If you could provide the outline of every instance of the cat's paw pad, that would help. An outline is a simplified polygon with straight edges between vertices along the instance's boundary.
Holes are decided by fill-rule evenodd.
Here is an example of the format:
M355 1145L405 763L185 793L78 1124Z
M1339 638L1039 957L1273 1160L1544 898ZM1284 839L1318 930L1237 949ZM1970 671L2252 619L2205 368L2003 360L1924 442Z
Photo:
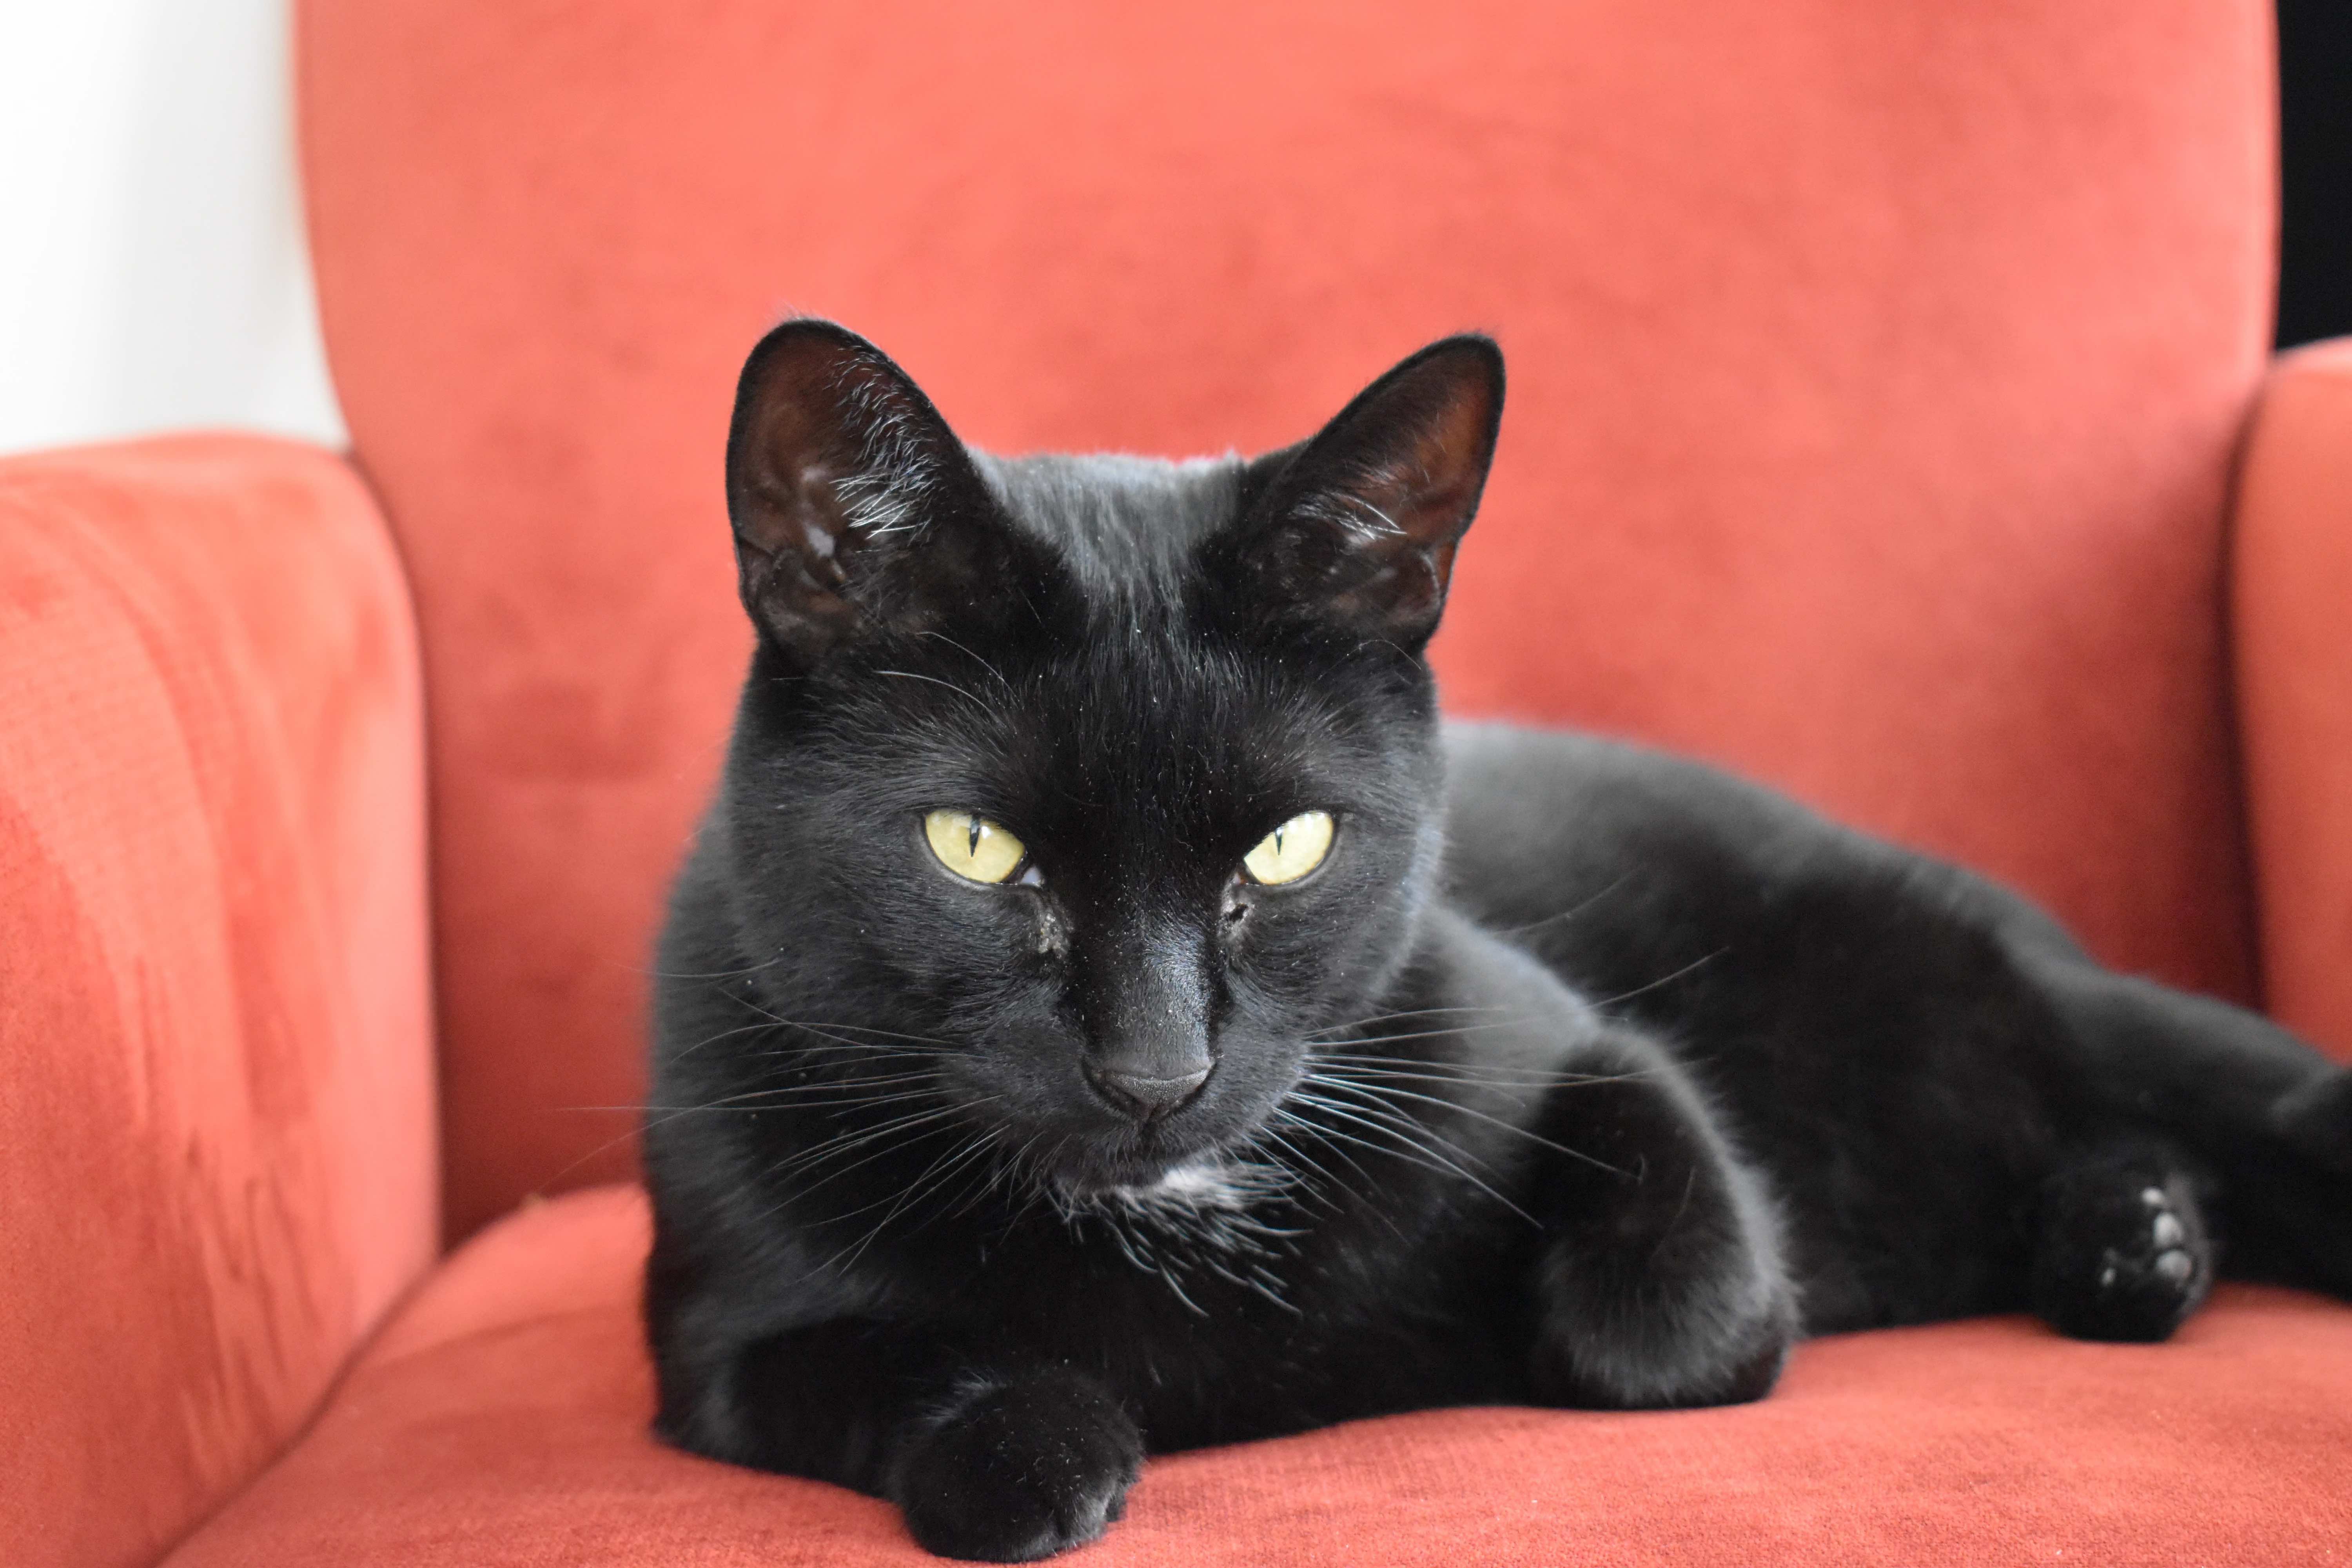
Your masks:
M2147 1235L2126 1248L2110 1248L2104 1251L2099 1285L2103 1292L2130 1289L2129 1274L2142 1268L2173 1286L2186 1286L2195 1274L2196 1261L2186 1247L2187 1228L2164 1188L2151 1185L2141 1189L2139 1198L2147 1218Z
M2060 1184L2052 1191L2034 1279L2035 1307L2053 1326L2075 1338L2146 1342L2166 1339L2200 1301L2212 1282L2212 1249L2193 1194L2182 1177L2146 1175L2105 1188L2081 1182Z
M969 1388L910 1438L896 1467L893 1492L915 1540L939 1556L986 1561L1024 1562L1045 1558L1097 1539L1123 1513L1127 1493L1139 1474L1143 1446L1135 1424L1097 1384L1076 1374L1055 1373Z

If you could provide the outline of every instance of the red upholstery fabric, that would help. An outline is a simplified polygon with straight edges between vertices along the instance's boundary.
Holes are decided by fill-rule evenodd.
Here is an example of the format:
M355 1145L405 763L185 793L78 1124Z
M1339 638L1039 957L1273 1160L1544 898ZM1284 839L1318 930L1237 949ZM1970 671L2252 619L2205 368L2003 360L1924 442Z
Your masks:
M212 436L0 462L0 1560L14 1567L146 1563L279 1450L359 1340L436 1252L436 1193L424 906L421 723L413 626L399 572L373 505L347 465L314 447Z
M2085 1346L2017 1319L1848 1337L1805 1347L1773 1399L1732 1410L1633 1415L1481 1410L1424 1413L1259 1445L1168 1458L1150 1464L1123 1524L1073 1563L1160 1568L1277 1568L1283 1564L1789 1563L2268 1563L2338 1562L2352 1536L2352 1311L2284 1292L2231 1289L2168 1347ZM646 1222L637 1193L608 1188L525 1209L464 1249L370 1350L296 1451L169 1561L169 1568L320 1563L362 1568L520 1568L526 1564L929 1563L885 1506L834 1488L750 1473L661 1449L645 1433L652 1398L635 1310Z
M2352 339L2299 352L2281 361L2263 395L2248 447L2237 500L2233 585L2237 659L2251 827L2258 871L2263 982L2269 1007L2283 1020L2352 1060Z
M360 459L383 493L415 580L429 684L449 1217L463 1234L531 1190L625 1172L627 1119L572 1110L638 1099L644 964L659 897L709 784L746 646L724 537L719 464L732 374L754 335L789 307L837 315L897 353L970 438L999 447L1260 448L1304 435L1390 360L1443 331L1489 326L1512 353L1513 399L1487 510L1467 549L1439 659L1454 704L1628 731L1733 762L1859 820L2022 882L2119 963L2230 993L2246 989L2248 919L2225 710L2217 573L2226 467L2263 353L2273 223L2268 8L2259 0L2020 0L1993 6L1859 0L1602 0L1150 5L601 1L553 8L446 0L312 0L299 8L303 133L324 326Z

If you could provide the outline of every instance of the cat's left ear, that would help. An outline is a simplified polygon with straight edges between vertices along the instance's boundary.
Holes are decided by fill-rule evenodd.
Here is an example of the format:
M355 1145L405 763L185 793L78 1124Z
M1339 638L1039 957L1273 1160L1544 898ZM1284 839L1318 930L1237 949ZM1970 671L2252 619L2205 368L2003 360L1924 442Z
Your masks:
M1235 584L1254 616L1390 642L1416 654L1439 625L1457 546L1475 516L1495 449L1506 385L1501 351L1485 335L1443 339L1402 362L1371 384L1306 445L1255 464L1265 476L1238 527L1214 546L1211 580Z

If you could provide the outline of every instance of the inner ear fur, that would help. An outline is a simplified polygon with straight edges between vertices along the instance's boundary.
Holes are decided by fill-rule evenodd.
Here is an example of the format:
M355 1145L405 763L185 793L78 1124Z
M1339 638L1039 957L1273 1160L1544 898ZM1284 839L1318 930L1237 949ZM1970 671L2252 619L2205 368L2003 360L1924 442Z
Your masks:
M920 631L961 616L983 615L1013 593L1020 552L968 453L922 392L886 354L861 337L828 321L798 319L777 327L752 350L740 378L727 454L727 496L744 607L766 637L795 665L806 668L845 642L877 631Z
M1305 445L1260 462L1271 468L1257 500L1221 550L1259 616L1389 641L1416 652L1438 626L1458 543L1475 517L1493 457L1505 394L1501 352L1488 337L1467 333L1432 343L1379 378Z

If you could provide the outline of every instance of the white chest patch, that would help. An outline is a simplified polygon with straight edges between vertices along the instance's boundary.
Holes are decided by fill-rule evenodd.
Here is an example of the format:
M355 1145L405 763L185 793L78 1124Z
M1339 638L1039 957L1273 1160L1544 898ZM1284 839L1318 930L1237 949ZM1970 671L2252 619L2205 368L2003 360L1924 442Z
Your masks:
M1138 1215L1243 1210L1272 1190L1266 1173L1257 1167L1237 1164L1218 1156L1173 1167L1151 1184L1111 1188L1106 1197Z
M1293 1182L1285 1169L1216 1155L1174 1167L1152 1182L1104 1190L1059 1203L1064 1222L1079 1228L1097 1224L1134 1268L1159 1278L1188 1309L1203 1311L1186 1287L1197 1273L1250 1291L1290 1311L1281 1279L1272 1265L1297 1232L1275 1221L1263 1210Z

